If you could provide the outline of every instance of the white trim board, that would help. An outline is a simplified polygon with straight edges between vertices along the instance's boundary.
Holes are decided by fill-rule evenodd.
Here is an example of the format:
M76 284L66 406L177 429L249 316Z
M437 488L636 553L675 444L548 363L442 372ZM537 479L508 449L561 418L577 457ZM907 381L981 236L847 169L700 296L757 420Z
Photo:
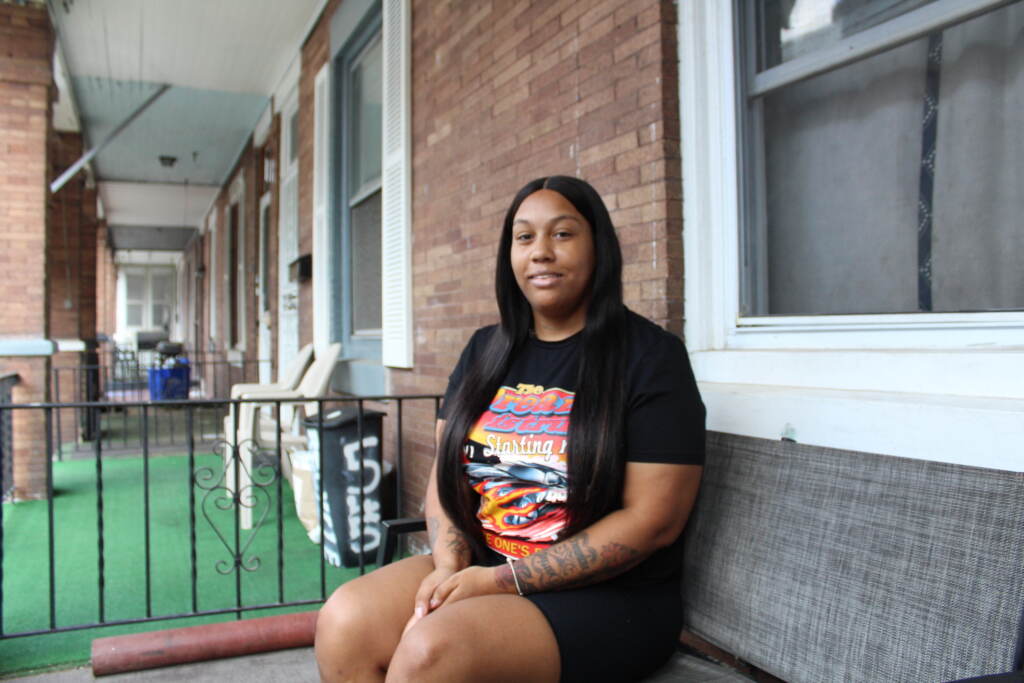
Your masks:
M804 444L1019 472L1024 469L1024 400L950 397L921 394L843 391L743 384L699 382L701 394L708 411L708 430L775 440L785 437Z
M117 250L114 254L114 263L117 265L171 265L176 266L180 264L183 258L183 252L169 251L125 250Z
M315 76L314 85L314 120L313 221L312 267L313 273L312 291L313 325L313 339L317 353L325 352L332 341L331 335L337 313L332 305L330 269L329 259L332 255L329 214L330 190L330 157L332 104L331 99L331 60L327 60Z

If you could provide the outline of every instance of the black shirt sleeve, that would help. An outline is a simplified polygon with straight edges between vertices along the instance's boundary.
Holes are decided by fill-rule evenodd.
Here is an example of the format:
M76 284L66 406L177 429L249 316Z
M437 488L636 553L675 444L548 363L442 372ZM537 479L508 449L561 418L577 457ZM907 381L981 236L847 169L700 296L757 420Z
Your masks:
M450 375L442 404L438 407L437 419L445 419L447 407L467 373L468 369L479 355L489 337L489 332L493 330L494 326L477 329L464 348L456 365Z
M701 400L685 346L681 340L658 328L641 335L643 340L632 349L633 356L627 361L627 416L626 431L627 461L674 464L703 464L705 453L705 409Z

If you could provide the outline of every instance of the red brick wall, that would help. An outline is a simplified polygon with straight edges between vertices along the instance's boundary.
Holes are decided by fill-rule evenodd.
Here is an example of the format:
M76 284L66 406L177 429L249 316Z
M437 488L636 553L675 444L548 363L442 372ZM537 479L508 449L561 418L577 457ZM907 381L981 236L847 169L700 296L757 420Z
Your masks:
M113 256L113 251L110 246L108 229L105 220L98 220L96 234L96 253L97 289L96 295L97 303L97 333L112 338L116 330L116 271Z
M50 335L55 338L92 340L96 335L97 308L96 287L96 261L94 251L96 243L96 191L86 187L85 173L81 172L70 180L55 194L50 196L47 259L50 293ZM61 132L54 135L50 147L50 177L56 177L80 158L83 149L81 134Z
M185 253L186 268L194 268L193 263L201 256L206 271L201 283L203 302L203 335L198 347L209 362L200 372L206 382L205 390L208 396L226 396L232 383L255 382L258 378L258 337L257 332L258 314L255 288L258 258L258 223L259 197L263 190L261 157L250 140L216 199L213 210L217 217L217 230L215 234L207 232L195 253ZM242 222L239 227L244 249L243 262L253 265L245 270L245 278L237 284L244 294L245 305L244 326L241 331L245 341L242 365L226 363L231 317L227 275L234 266L229 260L228 242L232 185L239 176L243 178L245 189L240 201ZM217 315L215 325L210 325L210 278L214 278ZM212 264L210 252L216 242L216 263ZM186 319L186 325L191 329L192 321Z
M0 205L0 292L4 313L3 334L44 337L49 335L47 321L46 254L47 194L48 170L46 162L50 134L50 98L53 85L49 67L53 41L46 10L36 7L24 7L0 4L0 98L0 184L3 188L3 201Z
M47 152L52 133L50 117L53 86L50 68L53 39L46 8L0 4L0 126L0 186L3 190L0 205L0 308L3 312L3 335L49 338L47 268L47 212L48 181ZM16 411L13 416L15 497L30 498L45 495L45 432L42 412L37 411ZM14 402L46 401L49 397L47 383L49 359L0 359L0 372L19 372L22 381L14 388Z
M605 198L623 245L626 304L678 334L682 327L682 266L679 139L674 6L665 0L543 1L491 4L418 2L413 6L413 268L416 353L413 371L392 371L392 387L396 393L441 391L462 347L474 328L497 320L492 286L496 243L503 214L516 190L533 177L555 174L575 175L590 181ZM405 447L407 500L418 501L424 489L432 445L432 408L425 406L410 412Z

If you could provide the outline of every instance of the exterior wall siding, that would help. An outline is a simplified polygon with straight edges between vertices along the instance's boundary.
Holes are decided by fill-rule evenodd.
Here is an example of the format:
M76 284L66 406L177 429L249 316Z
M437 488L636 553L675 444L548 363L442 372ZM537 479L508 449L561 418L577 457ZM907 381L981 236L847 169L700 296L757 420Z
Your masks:
M0 306L4 312L2 333L6 337L50 338L47 228L49 211L47 152L52 140L51 97L54 88L50 67L54 39L45 7L0 4L0 44L4 45L0 60L0 185L3 189L3 200L0 204ZM45 495L46 442L44 418L40 411L15 411L11 419L15 433L13 473L15 498L37 498ZM0 371L17 373L22 379L13 391L14 403L45 401L50 397L48 384L49 358L0 358Z
M516 190L533 177L556 174L576 175L590 181L604 197L623 243L625 295L628 306L679 334L682 328L682 268L679 136L674 5L660 0L585 2L564 0L490 4L414 2L412 27L413 253L415 368L390 373L394 393L440 392L472 330L498 320L492 285L498 233L505 210ZM419 510L433 452L433 409L425 406L411 407L405 437L405 497L409 514Z
M416 0L412 9L412 91L413 260L415 368L390 371L390 391L397 394L441 392L463 345L475 328L498 319L492 288L496 241L503 215L514 192L531 177L555 174L575 175L591 181L606 200L623 244L626 304L679 335L682 329L682 267L679 135L674 4L663 0L541 1L502 4L436 3ZM316 74L330 57L330 19L341 3L332 1L302 46L299 86L299 254L309 254L312 247L314 126L313 87ZM433 450L433 404L407 404L403 432L405 514L419 512ZM247 251L257 264L259 188L247 203ZM312 286L305 282L300 289L300 341L312 341ZM224 278L228 181L218 202L218 278ZM211 334L223 344L227 329L227 304L222 286L218 299L218 329ZM250 179L262 175L262 150L250 148L239 165L251 168ZM249 357L256 358L256 298L250 295ZM267 144L275 158L281 123L276 116ZM277 195L274 191L271 244L276 252ZM396 434L385 435L389 457L397 450ZM221 376L217 385L240 380Z

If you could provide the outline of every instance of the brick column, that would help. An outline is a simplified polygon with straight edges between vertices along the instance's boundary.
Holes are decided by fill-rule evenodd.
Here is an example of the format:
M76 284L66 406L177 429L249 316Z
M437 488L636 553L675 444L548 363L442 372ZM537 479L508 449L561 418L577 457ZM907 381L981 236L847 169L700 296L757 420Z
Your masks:
M0 248L0 309L3 313L0 338L48 338L47 232L48 196L47 151L51 133L51 97L53 90L51 59L54 38L45 6L35 3L25 6L0 3L0 120ZM45 497L46 433L42 411L14 411L14 494L17 499ZM19 373L22 381L14 388L13 401L19 403L48 400L49 357L0 358L0 370Z

